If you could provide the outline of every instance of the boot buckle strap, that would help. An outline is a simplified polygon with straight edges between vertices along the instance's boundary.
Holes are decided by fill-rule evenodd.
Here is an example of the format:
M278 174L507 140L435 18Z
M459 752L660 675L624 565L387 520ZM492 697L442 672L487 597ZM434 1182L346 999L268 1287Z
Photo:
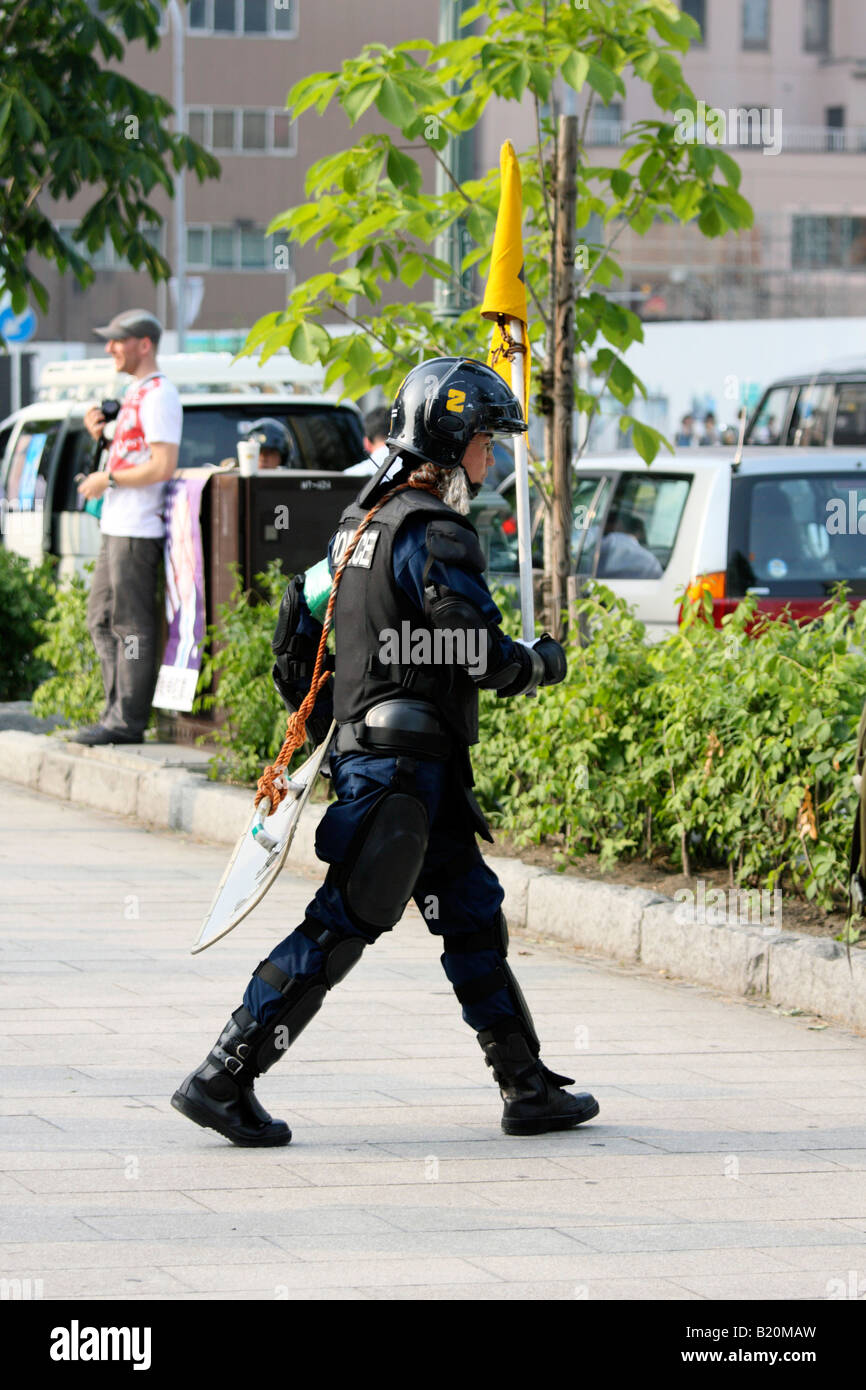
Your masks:
M232 1054L217 1044L212 1050L212 1056L233 1076L237 1075L243 1068L245 1064L245 1056L250 1046L246 1043L240 1043L237 1047L237 1055Z

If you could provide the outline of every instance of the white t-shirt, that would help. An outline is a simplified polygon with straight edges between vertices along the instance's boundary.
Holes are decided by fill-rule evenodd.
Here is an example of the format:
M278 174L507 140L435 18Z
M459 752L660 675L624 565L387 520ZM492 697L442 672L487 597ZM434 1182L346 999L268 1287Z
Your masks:
M370 476L374 474L389 452L388 444L384 443L375 448L370 456L342 471L347 475Z
M180 444L182 429L182 409L177 389L162 374L156 373L131 384L124 396L109 453L107 467L110 472L118 472L149 460L151 443ZM160 539L164 537L163 505L166 483L158 483L135 488L121 486L108 489L104 495L100 529L105 535Z

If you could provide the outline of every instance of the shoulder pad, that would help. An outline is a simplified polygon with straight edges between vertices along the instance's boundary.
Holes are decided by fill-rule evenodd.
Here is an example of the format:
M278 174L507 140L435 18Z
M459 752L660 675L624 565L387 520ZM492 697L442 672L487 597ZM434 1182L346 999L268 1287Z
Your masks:
M486 569L486 560L478 536L473 527L462 524L449 518L435 519L428 524L426 534L426 545L430 556L441 561L465 566L480 573Z

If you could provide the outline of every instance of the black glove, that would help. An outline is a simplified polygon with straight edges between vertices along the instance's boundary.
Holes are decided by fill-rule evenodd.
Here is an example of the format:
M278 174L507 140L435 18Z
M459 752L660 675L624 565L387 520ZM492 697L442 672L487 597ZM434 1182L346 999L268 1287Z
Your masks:
M521 640L520 644L529 657L532 665L533 678L532 687L559 684L565 679L567 672L567 664L564 648L546 632L530 643Z

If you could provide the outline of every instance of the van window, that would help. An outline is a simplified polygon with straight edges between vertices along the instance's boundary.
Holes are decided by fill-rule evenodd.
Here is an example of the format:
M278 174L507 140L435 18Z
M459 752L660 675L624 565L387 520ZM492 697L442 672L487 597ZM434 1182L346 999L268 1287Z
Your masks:
M834 385L830 383L813 384L800 388L792 412L786 441L789 445L802 447L826 445L828 428L835 391Z
M301 468L328 471L340 471L364 457L362 428L353 411L340 407L308 407L271 403L267 395L263 395L260 403L248 405L218 405L196 406L184 402L183 427L179 456L179 467L188 468L220 463L226 457L236 457L239 424L269 417L284 421L294 438Z
M848 474L803 474L780 477L740 477L732 480L729 540L728 592L737 598L752 589L765 596L815 597L828 594L832 584L845 579L855 593L866 593L866 472Z
M833 439L833 444L844 446L859 446L866 445L866 383L840 385Z
M79 495L75 479L76 475L92 471L96 459L97 444L85 429L82 422L72 420L62 446L52 497L52 512L83 511L86 500Z
M661 578L671 557L690 488L690 479L683 477L658 476L654 478L630 472L621 474L602 537L597 574L598 578Z
M14 446L5 479L4 496L8 504L21 511L39 510L43 504L47 487L49 466L60 423L56 418L48 421L27 421L23 424Z
M778 445L780 441L780 433L787 417L789 398L793 389L789 386L780 386L770 390L763 399L748 431L746 442L765 445Z

